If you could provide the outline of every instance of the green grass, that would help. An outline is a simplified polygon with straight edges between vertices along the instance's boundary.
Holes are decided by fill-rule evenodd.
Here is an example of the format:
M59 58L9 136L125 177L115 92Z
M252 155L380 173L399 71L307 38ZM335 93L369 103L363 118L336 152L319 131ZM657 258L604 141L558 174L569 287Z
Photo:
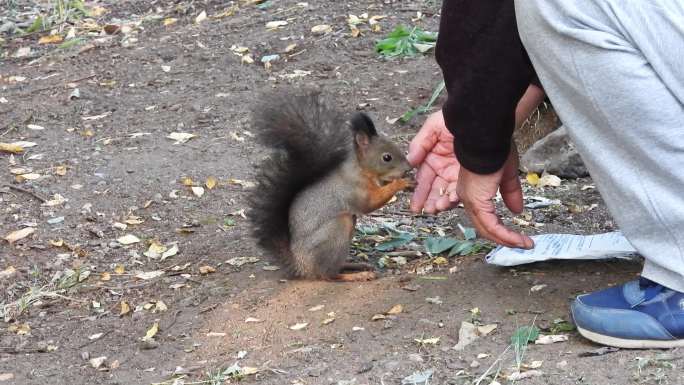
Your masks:
M376 44L376 52L387 58L406 56L410 57L427 52L436 46L437 33L424 31L417 27L413 27L410 31L407 27L401 25L396 27L393 31L389 33L385 39L379 40Z

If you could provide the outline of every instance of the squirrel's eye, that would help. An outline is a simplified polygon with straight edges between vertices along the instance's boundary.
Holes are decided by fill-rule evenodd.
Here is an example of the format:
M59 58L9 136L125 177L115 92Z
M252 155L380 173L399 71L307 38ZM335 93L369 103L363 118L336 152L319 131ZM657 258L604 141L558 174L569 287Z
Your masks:
M391 162L392 160L393 159L391 154L387 153L386 153L382 155L382 157L383 161L387 162Z

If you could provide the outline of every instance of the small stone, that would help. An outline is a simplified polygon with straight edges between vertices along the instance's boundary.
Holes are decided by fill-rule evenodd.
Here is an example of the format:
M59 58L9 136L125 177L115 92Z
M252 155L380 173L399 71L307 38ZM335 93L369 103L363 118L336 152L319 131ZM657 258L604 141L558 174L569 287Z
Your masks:
M473 360L470 365L471 368L477 368L481 365L480 364L477 360Z

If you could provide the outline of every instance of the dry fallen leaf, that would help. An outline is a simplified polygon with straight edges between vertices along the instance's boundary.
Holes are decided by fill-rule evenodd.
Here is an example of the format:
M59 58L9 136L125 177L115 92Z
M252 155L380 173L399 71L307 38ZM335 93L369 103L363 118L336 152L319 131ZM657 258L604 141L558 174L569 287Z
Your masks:
M166 304L162 301L160 300L155 303L154 310L155 314L157 312L164 312L168 310L168 308Z
M387 318L385 315L381 314L375 314L377 315L373 315L371 319L372 321L383 320Z
M198 24L199 24L202 22L207 19L207 15L206 11L202 11L195 19L195 23Z
M191 189L194 195L198 197L202 197L204 195L205 191L206 190L202 187L196 186L192 186Z
M101 367L106 360L108 358L105 356L100 356L102 357L93 358L89 360L89 362L93 368L98 369Z
M540 335L535 342L535 344L542 345L546 345L561 342L565 342L569 340L568 335Z
M321 25L317 25L311 28L311 32L314 34L319 35L323 35L332 32L332 28L330 25L322 24Z
M307 327L308 326L308 322L304 322L306 323L298 323L289 327L290 330L294 330L296 331L301 330Z
M173 244L170 248L161 254L161 261L163 261L170 257L175 256L179 251L177 244Z
M208 337L225 337L227 334L223 332L210 332L205 335Z
M159 329L159 323L155 321L151 328L147 330L146 335L141 339L144 341L148 341L154 338L154 337L157 333Z
M489 324L487 325L477 326L477 331L480 336L484 336L488 335L498 328L498 324Z
M124 222L129 225L135 225L144 223L144 221L139 218L141 217L133 216L129 216Z
M266 23L266 28L269 29L276 29L280 27L284 26L288 24L288 22L284 20L279 20L277 21L271 21Z
M163 245L155 241L152 241L147 251L143 252L143 255L147 256L148 258L157 259L161 257L162 253L163 253L167 250L166 246Z
M323 309L325 305L317 305L308 309L308 311L313 312L318 311Z
M120 264L117 264L114 270L115 273L120 275L123 274L124 274L125 270L124 266Z
M128 303L124 301L121 301L120 304L120 311L119 316L123 316L127 314L131 311L130 307Z
M558 187L560 186L562 182L560 178L557 175L547 174L545 172L539 180L539 182L538 186L541 187L547 187L545 186L554 187Z
M205 275L216 272L216 270L214 267L210 266L206 265L208 266L201 266L199 269L199 271L201 275Z
M61 176L65 176L67 172L67 166L61 165L60 166L56 166L54 169L54 174Z
M176 23L177 21L177 19L175 18L165 18L163 21L163 25L165 26L169 26Z
M142 272L135 275L135 278L146 280L153 279L161 276L165 273L164 272L163 270L158 270L156 271Z
M543 376L543 372L538 370L528 370L530 371L520 372L514 372L509 375L507 377L509 381L514 382L524 379L528 378L539 377Z
M391 315L395 315L399 314L403 312L403 305L399 304L395 305L384 314Z
M62 36L57 34L52 35L42 36L37 43L42 44L50 44L61 43L63 40Z
M210 190L217 186L217 182L218 182L216 178L212 176L209 176L206 181L205 184L206 188Z
M100 279L102 281L110 281L111 279L111 274L108 272L103 272Z
M415 339L413 340L422 345L434 345L440 342L440 337L432 337L434 338L420 339Z
M10 143L6 143L0 142L0 152L3 152L15 154L19 154L23 152L24 150L25 149L21 146L16 144Z
M123 236L116 239L118 240L116 241L123 245L128 245L141 242L139 238L132 234L127 234Z
M188 133L180 132L173 132L166 137L168 138L177 141L173 144L182 144L193 138L194 138L198 135Z
M225 263L230 264L228 265L239 267L245 264L250 263L255 263L259 261L260 259L256 257L235 257L226 261Z
M95 333L97 334L90 335L88 338L91 340L96 340L100 338L105 334L103 333Z
M259 323L263 322L263 320L256 318L252 317L248 317L245 321L245 323Z
M27 237L33 233L35 232L35 228L31 227L26 227L26 228L19 230L18 230L11 232L7 235L6 235L4 239L10 244L12 244L17 241Z
M323 325L327 325L335 321L335 318L333 317L329 317L331 318L327 318L323 320L322 320L321 324Z

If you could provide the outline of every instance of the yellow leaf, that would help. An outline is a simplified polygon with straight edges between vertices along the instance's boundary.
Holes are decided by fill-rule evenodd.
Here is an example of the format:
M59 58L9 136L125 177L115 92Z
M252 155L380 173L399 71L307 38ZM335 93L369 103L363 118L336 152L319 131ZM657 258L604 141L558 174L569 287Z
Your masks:
M67 172L67 166L61 165L55 167L54 172L55 174L61 176L65 176Z
M448 265L448 260L444 257L440 257L442 256L438 257L433 260L433 264L439 266Z
M64 40L63 39L61 35L54 34L56 35L50 35L44 36L39 39L39 44L49 44L60 43Z
M155 304L154 312L163 312L168 310L168 308L166 304L163 301L159 300L161 301L157 301Z
M143 253L146 256L153 259L157 259L161 257L161 256L167 249L167 247L161 244L156 241L152 241L149 246L148 250Z
M119 311L119 316L123 316L131 312L131 308L126 301L121 301L121 311Z
M192 186L195 184L193 180L189 177L182 177L180 181L184 186Z
M97 17L101 16L106 13L109 12L108 9L100 6L94 6L88 10L88 13L90 17Z
M57 247L62 247L64 244L63 238L62 240L61 238L57 240L50 240L48 241L50 245Z
M35 228L30 227L26 227L26 228L19 230L11 232L7 235L6 235L4 239L9 243L11 244L28 236L35 232Z
M176 23L177 21L177 19L175 18L165 18L163 21L163 25L165 26L169 26Z
M101 276L101 281L110 281L111 279L111 274L108 272L103 272Z
M403 305L399 304L395 305L391 308L391 309L386 312L386 314L391 315L395 315L399 314L403 312Z
M8 143L4 143L0 142L0 152L4 152L16 154L22 153L25 150L22 146L14 144Z
M529 184L533 186L537 186L539 183L540 178L538 174L536 173L532 173L532 172L527 174L526 179Z
M214 188L217 184L217 180L215 177L211 176L210 175L207 179L205 184L208 189L210 190Z
M419 339L415 339L413 340L419 343L419 344L424 345L430 344L433 345L437 344L440 340L440 337L433 337L435 338Z
M146 334L143 338L142 340L145 341L151 340L157 333L159 329L159 325L158 322L155 322L150 329L147 330Z
M124 266L120 264L117 264L114 270L115 273L120 275L123 274L124 274L125 270Z
M40 178L41 176L40 174L36 173L29 173L25 174L18 175L14 178L19 182L22 182L26 180L35 180Z

